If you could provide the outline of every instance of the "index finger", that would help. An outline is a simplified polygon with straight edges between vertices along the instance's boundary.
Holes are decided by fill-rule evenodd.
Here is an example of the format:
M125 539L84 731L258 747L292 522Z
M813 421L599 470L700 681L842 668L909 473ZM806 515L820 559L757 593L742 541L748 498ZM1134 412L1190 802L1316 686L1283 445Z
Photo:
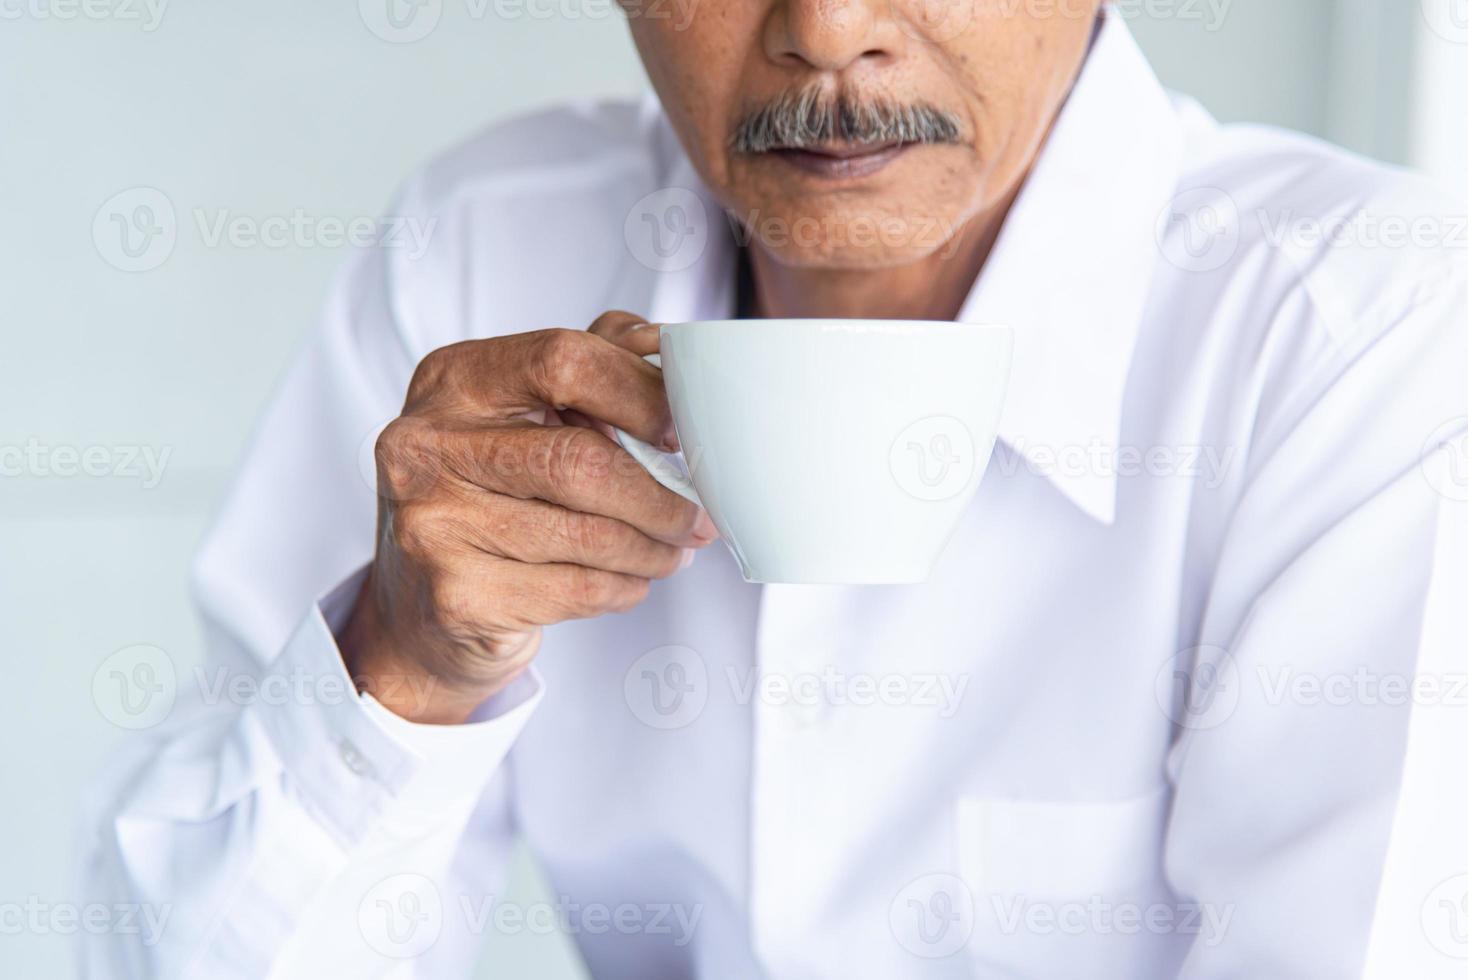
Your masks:
M454 396L466 412L500 419L526 414L548 407L559 410L570 409L623 429L642 440L671 450L677 443L660 371L636 354L590 332L556 328L488 340L464 342L443 350L453 352Z
M608 311L597 318L589 327L588 331L640 356L657 353L659 349L659 327L641 316L623 311Z

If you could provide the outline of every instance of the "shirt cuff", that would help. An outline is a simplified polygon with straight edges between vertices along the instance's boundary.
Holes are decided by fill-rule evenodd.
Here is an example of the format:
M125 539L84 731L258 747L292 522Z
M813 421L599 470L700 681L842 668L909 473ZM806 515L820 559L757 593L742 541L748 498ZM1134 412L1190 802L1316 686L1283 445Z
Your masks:
M340 654L333 628L345 622L365 575L363 568L319 600L303 620L267 673L281 678L297 696L255 705L285 769L293 776L305 803L348 841L360 840L389 806L405 805L417 812L449 811L474 801L503 760L543 695L542 681L533 666L502 691L483 702L466 724L446 726L416 724L396 715L368 695L358 695Z

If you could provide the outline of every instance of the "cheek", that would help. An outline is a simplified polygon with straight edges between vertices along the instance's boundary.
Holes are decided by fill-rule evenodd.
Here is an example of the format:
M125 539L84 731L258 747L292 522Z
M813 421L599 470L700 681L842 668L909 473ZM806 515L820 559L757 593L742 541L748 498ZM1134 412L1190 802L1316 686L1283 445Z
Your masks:
M1023 165L1041 140L1080 63L1089 27L1085 22L1047 21L1030 24L1007 18L984 23L945 50L945 62L953 76L956 91L962 92L972 114L978 155L988 168L1011 171L1017 163Z
M717 29L719 18L699 16L685 25L676 20L630 20L632 35L647 74L689 157L706 180L715 186L727 178L722 149L739 104L739 61L733 57L734 46Z

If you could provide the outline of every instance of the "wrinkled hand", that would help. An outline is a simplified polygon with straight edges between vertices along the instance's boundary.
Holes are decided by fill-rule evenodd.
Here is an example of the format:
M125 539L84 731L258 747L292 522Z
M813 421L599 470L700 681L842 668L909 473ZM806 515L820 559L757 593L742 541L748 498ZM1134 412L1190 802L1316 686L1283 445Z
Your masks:
M703 510L659 484L610 438L610 424L665 449L677 448L660 372L641 358L658 347L657 328L630 313L605 313L586 332L555 329L453 344L425 356L413 376L401 416L385 429L375 445L380 507L375 560L340 641L347 666L360 685L402 716L421 722L460 723L485 699L510 683L533 660L545 624L627 610L646 598L650 581L677 571L718 534Z

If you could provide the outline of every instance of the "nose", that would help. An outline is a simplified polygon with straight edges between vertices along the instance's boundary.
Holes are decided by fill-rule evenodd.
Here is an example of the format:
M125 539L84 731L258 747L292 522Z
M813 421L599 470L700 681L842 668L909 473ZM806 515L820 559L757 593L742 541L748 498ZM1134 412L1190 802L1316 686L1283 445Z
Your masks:
M895 58L901 46L901 32L891 13L891 0L781 0L774 5L766 24L764 45L767 56L777 64L786 67L838 72L863 62L879 65Z

